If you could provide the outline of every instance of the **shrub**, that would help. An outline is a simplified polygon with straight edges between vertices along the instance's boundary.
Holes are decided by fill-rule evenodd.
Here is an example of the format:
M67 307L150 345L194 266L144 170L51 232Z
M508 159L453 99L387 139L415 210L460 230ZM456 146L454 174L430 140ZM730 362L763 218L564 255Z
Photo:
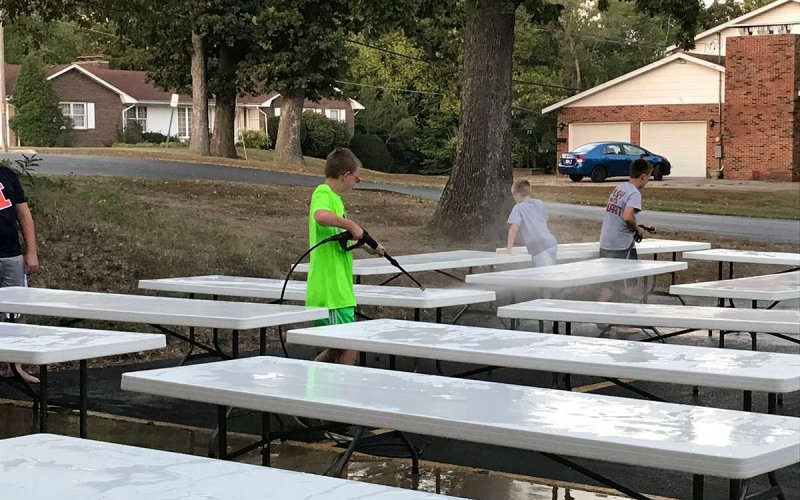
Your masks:
M270 139L264 131L256 130L246 130L241 133L241 141L246 148L251 149L269 149L270 145Z
M71 145L71 120L65 117L60 110L59 99L46 77L44 66L40 59L30 55L23 63L15 86L13 101L15 108L15 116L8 122L22 145L39 146Z
M373 134L355 134L350 141L349 147L353 152L361 161L364 167L374 170L386 172L393 172L392 168L393 162L391 154L381 138Z
M334 149L338 147L346 147L349 143L349 133L345 124L327 118L321 114L310 112L304 112L302 116L301 137L301 147L304 155L320 158L324 158Z
M167 141L167 135L159 132L142 132L142 138L144 142L154 144L161 144ZM170 137L170 142L178 142L177 138L173 136L174 137Z
M123 143L128 144L136 144L144 142L143 134L143 130L141 124L134 120L129 120L126 124L122 132L121 137Z

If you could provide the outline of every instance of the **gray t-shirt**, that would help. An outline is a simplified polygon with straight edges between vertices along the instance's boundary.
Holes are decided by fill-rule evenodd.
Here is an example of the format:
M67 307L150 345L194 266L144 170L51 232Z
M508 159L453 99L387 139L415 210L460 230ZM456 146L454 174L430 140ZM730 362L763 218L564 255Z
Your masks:
M611 194L608 201L600 235L600 248L608 250L624 250L629 248L633 243L634 232L628 226L622 218L626 207L632 207L637 214L642 208L641 192L629 181L618 185Z
M528 250L531 255L536 255L543 251L557 246L556 239L550 232L547 225L547 213L543 201L536 199L530 199L514 205L507 222L519 226L522 237Z

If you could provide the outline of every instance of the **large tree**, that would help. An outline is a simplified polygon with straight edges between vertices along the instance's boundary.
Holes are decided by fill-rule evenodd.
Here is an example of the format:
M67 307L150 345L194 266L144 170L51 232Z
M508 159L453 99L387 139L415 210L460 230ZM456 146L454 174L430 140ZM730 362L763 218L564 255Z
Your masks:
M243 85L256 85L255 90L267 89L281 94L281 112L275 148L276 161L283 163L303 164L300 136L300 125L304 101L336 96L335 81L346 72L348 56L353 52L344 42L352 21L349 0L275 0L262 2L261 9L253 18L254 31L252 48L240 72Z
M464 33L464 68L462 80L461 109L458 142L453 169L434 216L434 226L441 232L455 239L485 239L499 236L511 200L508 191L512 181L510 128L511 122L512 49L514 42L515 14L518 7L523 3L527 12L536 23L545 24L558 18L562 6L542 0L465 0L466 18ZM678 22L676 37L681 46L691 46L703 11L701 0L632 0L639 10L649 15L668 14ZM598 0L598 6L602 11L608 8L608 0Z

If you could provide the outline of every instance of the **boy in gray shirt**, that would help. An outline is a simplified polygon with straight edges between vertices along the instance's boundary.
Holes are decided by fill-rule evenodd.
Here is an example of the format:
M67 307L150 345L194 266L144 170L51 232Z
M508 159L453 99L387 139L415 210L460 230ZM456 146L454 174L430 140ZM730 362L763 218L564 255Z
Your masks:
M643 234L636 220L636 214L642 210L641 190L648 182L653 169L651 164L642 158L631 161L629 181L618 185L611 194L608 200L601 230L600 243L600 257L638 260L635 244L635 240L640 240ZM628 300L637 300L629 290L638 288L638 280L631 280L634 284L626 282L625 289ZM604 288L598 300L604 302L610 300L615 292L609 288ZM635 328L617 327L617 333L628 334L636 333L641 330ZM606 331L608 325L598 324L599 329Z
M632 160L630 167L630 181L618 185L611 194L608 200L600 237L600 257L628 259L638 259L635 247L635 235L642 236L642 231L637 224L636 215L642 208L641 190L649 182L652 166L645 159Z
M557 241L548 229L546 208L541 200L532 198L532 189L530 183L526 180L518 180L513 183L511 192L516 204L513 208L508 218L509 229L508 233L506 253L510 253L515 242L517 234L521 232L523 240L532 258L533 268L556 264Z

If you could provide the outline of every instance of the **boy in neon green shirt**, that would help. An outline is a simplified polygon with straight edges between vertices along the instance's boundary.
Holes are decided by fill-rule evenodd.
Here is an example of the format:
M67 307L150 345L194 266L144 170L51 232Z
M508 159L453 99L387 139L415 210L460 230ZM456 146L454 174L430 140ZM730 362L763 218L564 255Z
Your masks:
M349 231L356 240L362 236L363 230L359 225L347 218L341 195L353 189L360 181L360 160L347 148L337 148L327 156L325 168L326 181L314 190L311 198L309 210L309 243L311 247L320 241L344 230ZM352 254L344 250L336 243L327 243L312 251L307 281L306 306L325 307L329 309L329 319L314 321L315 326L355 322L355 299L353 291L352 262ZM335 349L325 349L314 360L342 364L356 364L358 351ZM376 250L363 247L372 254L383 255L384 248L379 244Z

